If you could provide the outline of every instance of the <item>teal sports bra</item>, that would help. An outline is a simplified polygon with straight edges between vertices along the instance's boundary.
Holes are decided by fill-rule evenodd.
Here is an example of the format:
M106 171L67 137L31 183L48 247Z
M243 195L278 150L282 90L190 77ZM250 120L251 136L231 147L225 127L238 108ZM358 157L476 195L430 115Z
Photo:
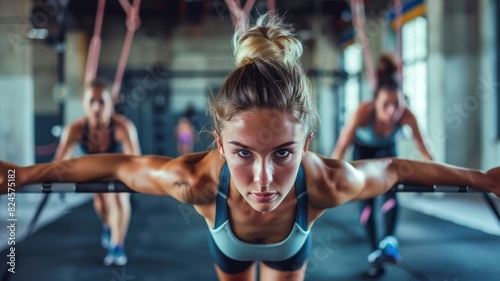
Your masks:
M308 198L303 168L300 165L295 184L296 186L297 203L295 223L288 237L281 242L269 244L254 244L242 241L235 236L231 229L227 214L227 201L230 179L230 173L226 162L221 172L216 201L216 208L215 227L209 229L215 243L222 253L230 258L241 261L255 261L259 260L274 261L281 261L289 258L295 255L302 247L306 241L310 232L308 225Z
M391 146L396 144L396 137L401 127L400 120L396 123L393 131L390 135L386 136L380 136L375 133L374 121L375 119L375 110L373 110L370 116L369 124L365 127L360 127L356 129L355 136L355 142L364 146L373 147L386 147Z

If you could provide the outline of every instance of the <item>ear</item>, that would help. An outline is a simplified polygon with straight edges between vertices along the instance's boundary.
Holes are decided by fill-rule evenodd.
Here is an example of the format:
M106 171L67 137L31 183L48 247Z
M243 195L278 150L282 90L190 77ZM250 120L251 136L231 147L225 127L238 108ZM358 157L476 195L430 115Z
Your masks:
M225 156L224 154L225 152L223 146L222 140L220 136L216 130L213 131L213 132L216 138L216 142L218 151L219 151L220 155Z
M306 140L303 151L303 155L305 155L307 153L310 142L311 141L313 137L313 133L310 133Z

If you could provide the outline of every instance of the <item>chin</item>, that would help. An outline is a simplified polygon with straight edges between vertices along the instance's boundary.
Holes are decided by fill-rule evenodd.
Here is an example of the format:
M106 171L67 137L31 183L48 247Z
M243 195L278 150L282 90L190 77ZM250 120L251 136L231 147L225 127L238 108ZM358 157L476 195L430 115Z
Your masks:
M270 212L277 208L279 205L280 204L276 202L262 203L256 202L252 202L252 204L250 204L252 208L259 212Z

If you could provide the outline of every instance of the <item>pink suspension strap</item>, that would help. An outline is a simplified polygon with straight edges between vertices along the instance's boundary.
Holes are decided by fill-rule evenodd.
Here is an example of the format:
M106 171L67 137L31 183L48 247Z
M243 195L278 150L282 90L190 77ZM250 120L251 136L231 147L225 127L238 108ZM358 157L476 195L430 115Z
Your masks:
M374 65L373 57L368 44L368 40L364 29L365 25L365 11L364 4L363 0L350 0L352 16L352 20L355 30L358 35L359 40L362 47L364 56L364 60L368 75L368 78L371 84L373 89L375 89L377 84L377 80L376 71Z
M250 12L254 6L255 2L255 0L247 0L242 10L241 5L241 4L240 0L225 0L226 4L227 5L230 12L233 24L235 27L235 29L239 29L243 24L245 29L247 27L246 25L248 21L248 16Z
M276 7L275 0L267 0L267 4L268 12L273 19L276 15Z
M101 43L101 33L105 4L106 0L99 0L98 3L95 24L93 37L92 37L87 58L86 70L85 75L85 84L89 83L96 78L97 69L99 58Z
M114 101L118 100L124 72L130 49L133 39L135 31L139 28L141 22L139 16L140 0L134 0L132 5L126 0L118 0L126 14L126 24L127 30L115 77L112 89L112 97ZM104 11L106 0L99 0L97 9L94 33L89 48L85 76L85 84L90 83L96 76L101 45L101 34Z
M126 22L127 32L125 38L124 43L120 57L119 62L112 89L112 96L115 101L118 101L124 72L126 65L130 49L134 36L135 32L139 27L141 23L139 16L140 6L141 0L134 0L132 5L126 0L119 0L120 4L127 15Z

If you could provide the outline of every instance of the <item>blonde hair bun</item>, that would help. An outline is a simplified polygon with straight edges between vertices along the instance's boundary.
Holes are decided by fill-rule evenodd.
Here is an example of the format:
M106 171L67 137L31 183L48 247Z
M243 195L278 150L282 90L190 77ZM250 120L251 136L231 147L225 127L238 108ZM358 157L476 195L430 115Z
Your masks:
M233 46L236 66L240 67L258 60L271 61L279 61L285 63L298 63L303 51L302 43L294 36L292 27L284 24L281 20L266 14L264 14L257 19L255 26L249 29L241 29L235 32L233 39Z

